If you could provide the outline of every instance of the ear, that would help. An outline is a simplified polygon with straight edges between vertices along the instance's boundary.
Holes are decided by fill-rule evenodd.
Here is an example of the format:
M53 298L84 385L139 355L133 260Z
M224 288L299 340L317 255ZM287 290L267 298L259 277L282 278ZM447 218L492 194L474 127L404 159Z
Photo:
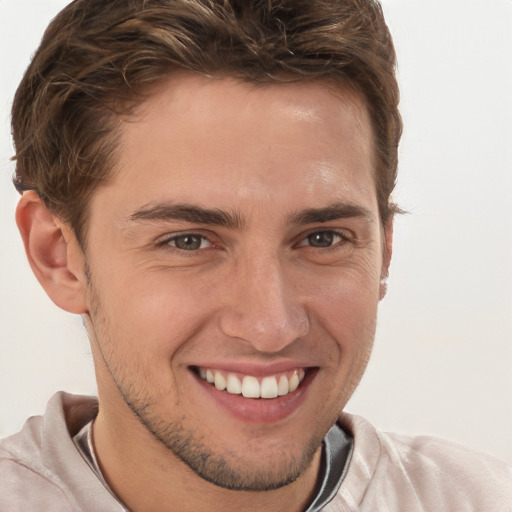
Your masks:
M87 313L86 298L87 285L84 273L84 259L82 251L71 229L54 216L49 213L44 204L36 192L32 191L23 192L16 211L16 221L23 240L28 261L37 279L53 302L62 309L77 314Z
M387 280L392 256L393 238L393 232L394 220L393 215L383 226L383 261L381 273L381 277L379 293L379 300L382 300L385 296L387 292Z

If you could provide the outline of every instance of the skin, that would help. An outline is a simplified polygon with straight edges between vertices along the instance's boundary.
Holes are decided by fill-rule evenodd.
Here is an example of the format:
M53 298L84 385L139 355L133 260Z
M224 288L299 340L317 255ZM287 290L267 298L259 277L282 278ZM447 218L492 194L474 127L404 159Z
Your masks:
M18 209L18 220L33 269L52 299L64 309L85 315L96 369L100 409L92 431L100 466L110 486L130 510L210 510L302 511L312 496L319 471L322 438L339 415L362 376L371 351L378 303L391 254L391 227L380 223L374 181L373 142L367 109L357 94L316 83L256 86L225 78L213 79L180 74L156 87L134 117L122 122L118 167L112 179L97 189L91 200L86 249L83 255L69 226L50 216L33 193L25 193ZM284 417L274 418L269 401L262 406L261 418L254 411L256 400L248 399L249 419L241 417L237 408L215 398L218 392L197 377L195 367L240 369L242 373L274 373L276 368L305 368L309 376L298 403L283 407ZM205 217L204 210L222 212L222 219ZM191 208L202 209L200 218L190 219ZM175 219L178 203L182 218Z

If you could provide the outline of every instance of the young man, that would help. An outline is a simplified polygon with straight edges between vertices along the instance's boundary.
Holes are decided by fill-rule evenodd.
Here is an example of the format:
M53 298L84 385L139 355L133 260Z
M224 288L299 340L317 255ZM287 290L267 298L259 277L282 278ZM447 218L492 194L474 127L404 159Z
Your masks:
M77 1L62 11L49 28L17 92L13 108L13 131L17 155L16 185L23 193L16 215L31 267L51 299L63 309L83 316L91 343L98 385L98 400L58 393L49 403L45 416L29 420L23 430L0 444L1 510L181 511L456 510L507 510L512 502L511 470L499 462L432 438L411 438L381 434L361 418L340 414L363 374L372 347L378 301L385 295L385 280L391 257L393 215L397 209L389 199L396 179L397 149L401 128L393 46L378 4L368 1L213 2L209 1Z

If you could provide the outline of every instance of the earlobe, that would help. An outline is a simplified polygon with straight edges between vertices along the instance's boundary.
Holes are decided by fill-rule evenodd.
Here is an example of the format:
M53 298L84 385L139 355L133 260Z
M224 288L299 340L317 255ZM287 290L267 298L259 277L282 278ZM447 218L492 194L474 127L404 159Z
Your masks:
M87 312L85 278L83 274L83 255L70 229L66 229L66 226L49 213L39 196L33 191L26 191L19 202L16 212L16 221L23 240L28 261L36 277L48 295L55 304L65 310L73 313L82 314Z

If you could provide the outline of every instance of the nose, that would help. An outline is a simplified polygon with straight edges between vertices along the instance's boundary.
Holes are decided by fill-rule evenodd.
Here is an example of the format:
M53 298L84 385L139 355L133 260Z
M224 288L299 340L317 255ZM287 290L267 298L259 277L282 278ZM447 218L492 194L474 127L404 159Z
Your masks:
M250 257L246 263L241 263L226 288L227 299L222 310L220 318L220 327L224 334L230 337L242 339L252 345L256 350L262 352L277 353L309 331L309 321L305 307L300 302L297 283L292 276L286 274L281 263L277 257Z

